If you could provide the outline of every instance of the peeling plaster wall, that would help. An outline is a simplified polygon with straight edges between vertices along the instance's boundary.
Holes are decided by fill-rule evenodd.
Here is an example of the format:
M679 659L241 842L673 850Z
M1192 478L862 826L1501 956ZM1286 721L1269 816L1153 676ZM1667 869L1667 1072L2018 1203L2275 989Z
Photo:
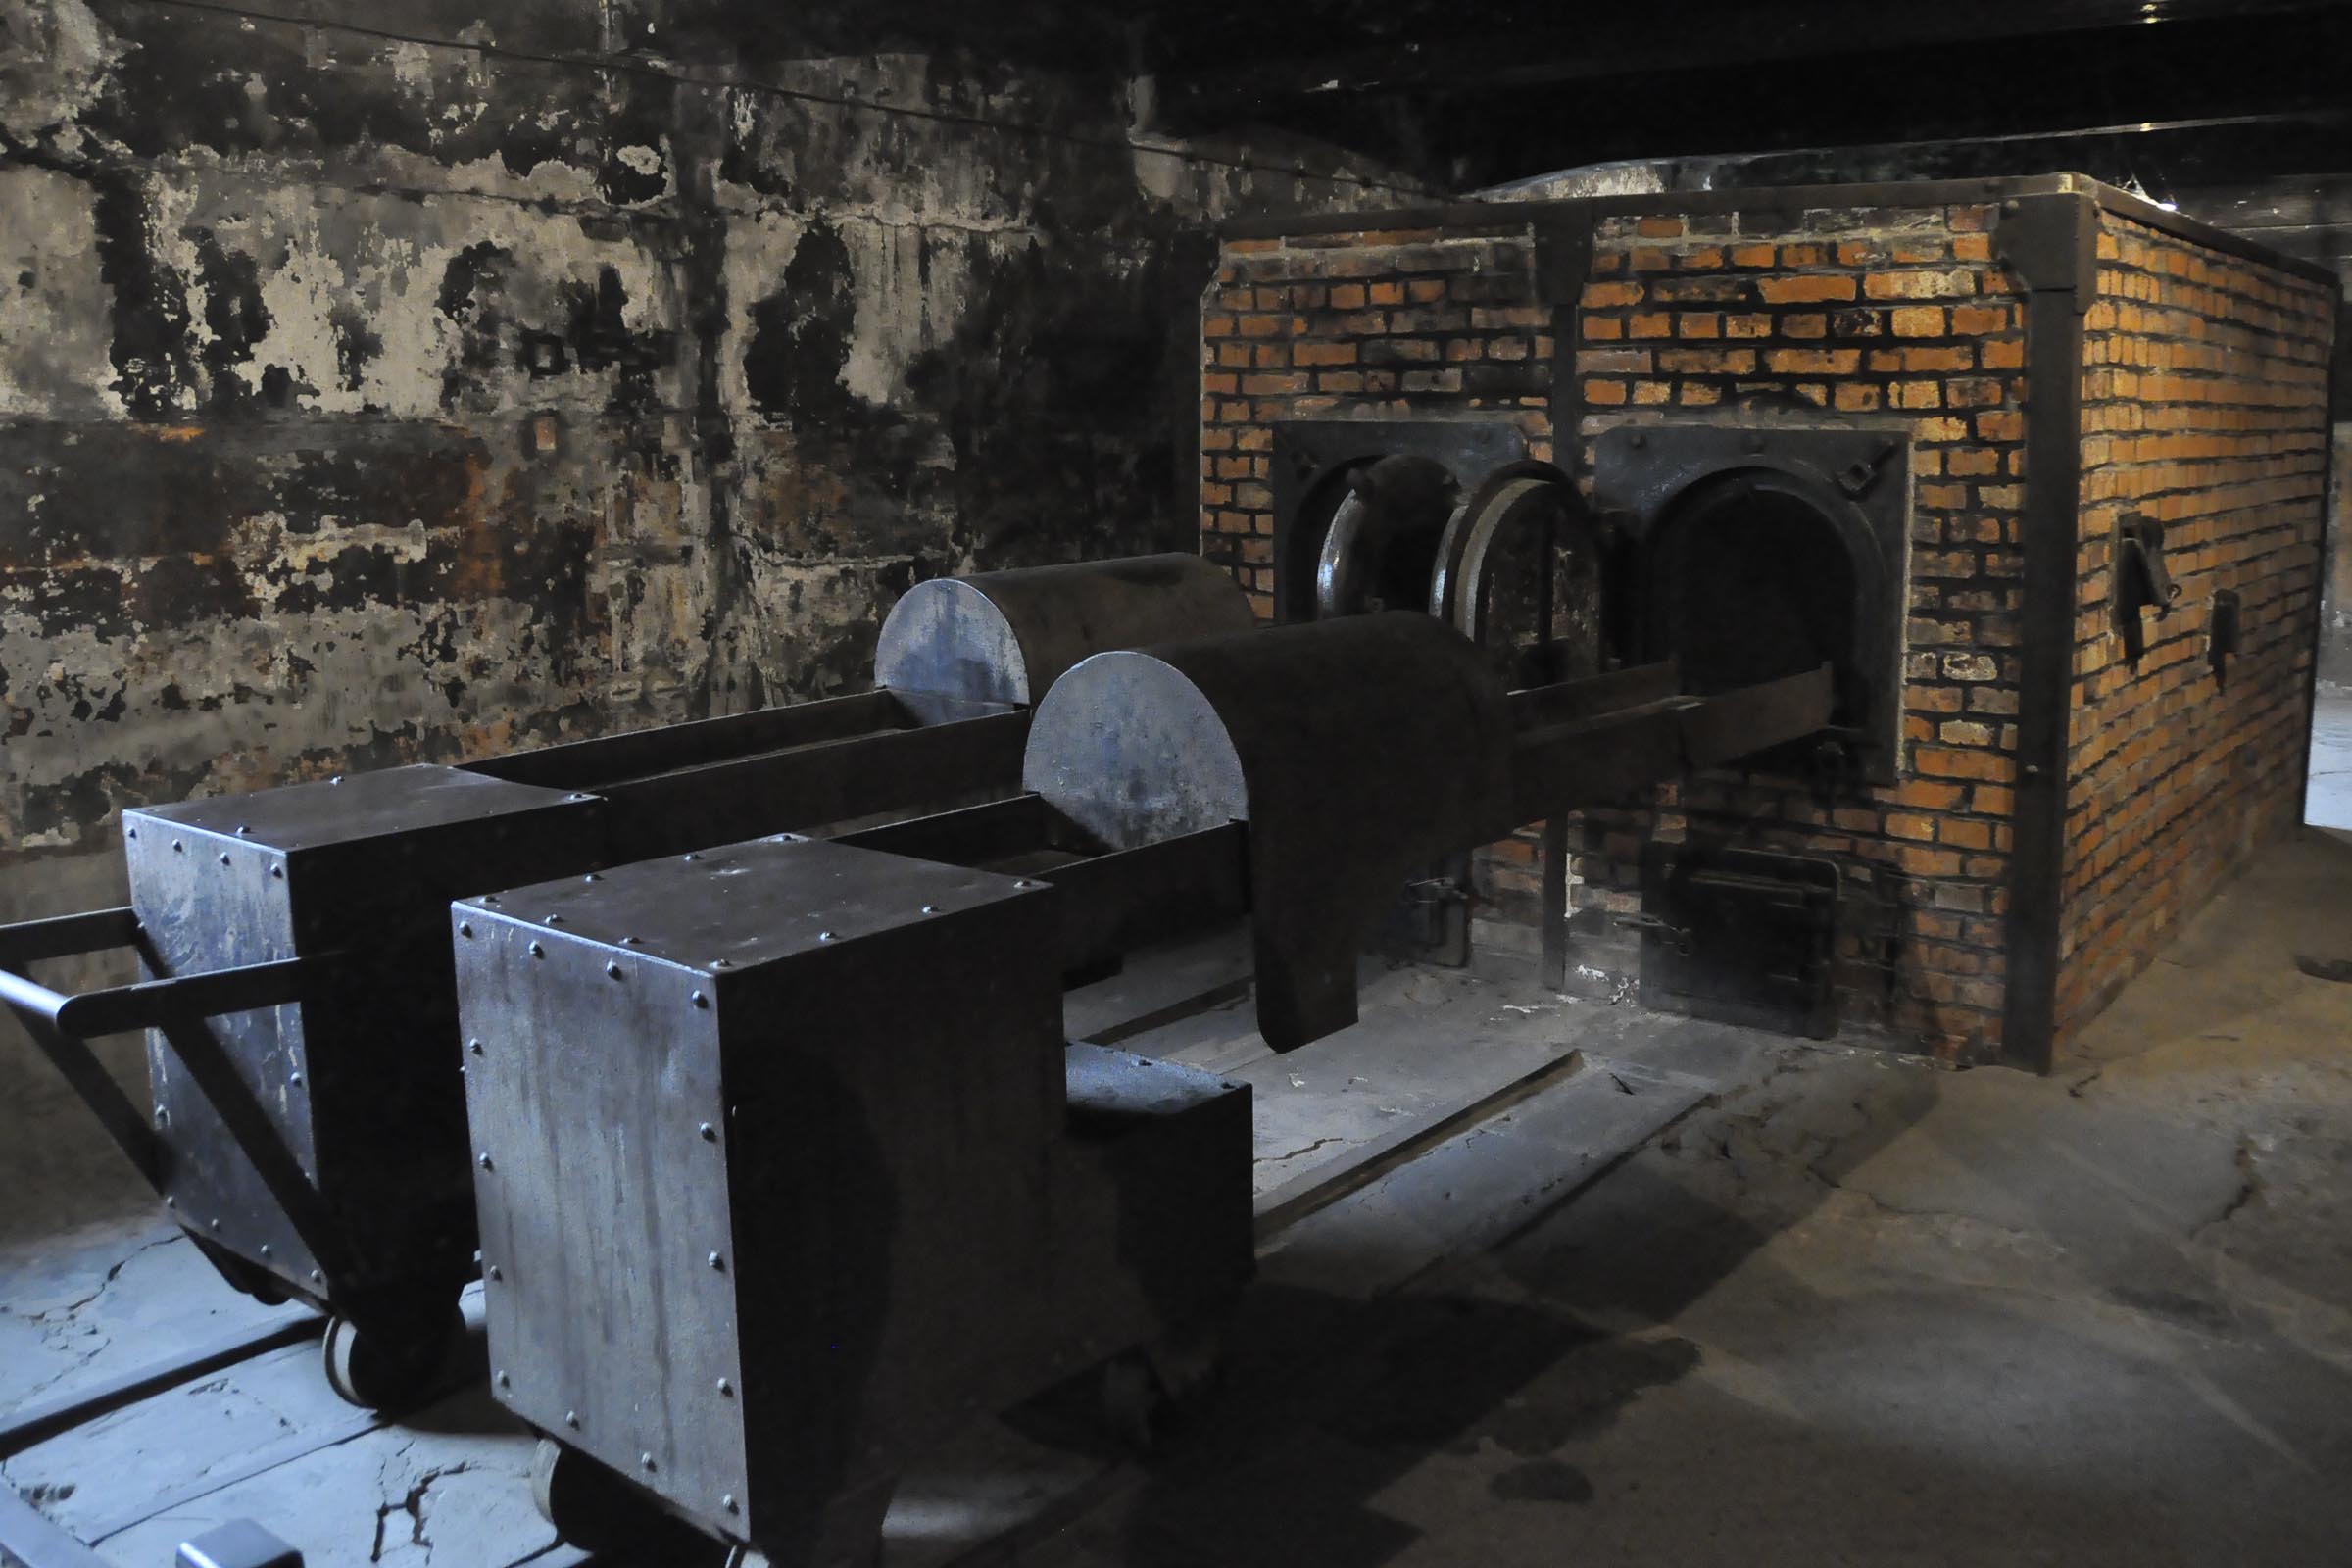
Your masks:
M1230 211L1342 206L1364 191L1332 154L1279 149L1344 180L1245 172L1132 132L1129 83L915 54L799 58L739 8L601 0L382 8L311 0L293 23L128 0L0 0L0 920L111 902L120 808L728 711L861 686L879 617L912 580L957 570L1190 546L1193 310L1209 262L1198 226ZM61 1150L98 1138L9 1023L0 1042L1 1163L64 1157L19 1129L54 1126ZM396 25L459 44L406 42L366 30Z

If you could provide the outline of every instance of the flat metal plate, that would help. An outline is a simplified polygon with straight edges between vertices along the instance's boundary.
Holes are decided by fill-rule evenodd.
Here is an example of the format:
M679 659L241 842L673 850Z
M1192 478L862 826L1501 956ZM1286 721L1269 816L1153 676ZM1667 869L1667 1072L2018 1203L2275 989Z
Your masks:
M348 775L237 795L204 798L123 813L127 825L149 819L174 827L286 851L350 843L396 831L414 832L532 810L568 799L567 792L515 783L451 767L421 764Z
M790 835L782 835L536 884L463 902L470 908L707 974L749 971L827 946L838 946L894 929L919 914L947 915L1044 893L1043 883Z
M534 1424L620 1471L709 1526L783 1550L828 1501L890 1470L982 1405L1016 1396L1044 1331L1047 1148L1061 1107L1057 910L1046 885L820 841L777 837L514 890L453 909L483 1251L495 1395Z
M235 842L234 852L159 830L153 813L126 813L125 855L134 906L140 914L146 971L157 976L204 972L298 956L292 903L280 854ZM198 1237L316 1292L324 1285L310 1275L319 1267L227 1124L160 1031L146 1036L155 1126L165 1151L162 1190L183 1224ZM184 1027L209 1035L232 1066L243 1091L264 1113L272 1143L293 1160L304 1183L318 1182L318 1146L300 1006L292 1004L217 1017Z
M255 1136L241 1140L186 1070L181 1048L150 1034L149 1070L168 1156L165 1188L192 1232L308 1295L348 1308L354 1293L454 1295L474 1250L446 910L452 897L599 862L604 847L602 801L434 766L412 766L125 813L125 855L150 973L174 976L294 958L333 963L332 973L304 1004L221 1016L198 1027L218 1045L264 1119ZM301 1243L257 1166L289 1156L322 1207L317 1222L332 1231L322 1256Z

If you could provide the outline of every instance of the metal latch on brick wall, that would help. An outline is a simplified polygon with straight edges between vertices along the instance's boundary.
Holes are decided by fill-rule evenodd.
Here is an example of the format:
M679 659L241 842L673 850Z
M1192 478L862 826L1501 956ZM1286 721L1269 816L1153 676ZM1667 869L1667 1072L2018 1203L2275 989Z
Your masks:
M2218 689L2226 684L2227 660L2238 652L2240 641L2240 595L2235 589L2218 589L2211 598L2208 621L2207 661Z
M2151 607L2162 620L2182 590L2171 580L2163 558L2164 528L2160 520L2140 514L2129 514L2118 522L2115 542L2111 595L2114 629L2122 641L2126 662L2135 666L2146 647L2140 612Z

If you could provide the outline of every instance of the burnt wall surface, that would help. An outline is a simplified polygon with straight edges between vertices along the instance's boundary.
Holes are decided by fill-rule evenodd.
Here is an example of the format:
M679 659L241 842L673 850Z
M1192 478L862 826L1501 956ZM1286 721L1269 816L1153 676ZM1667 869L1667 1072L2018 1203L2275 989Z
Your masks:
M2252 849L2301 820L2315 596L2319 595L2330 430L2326 389L2337 292L2327 284L2230 257L2106 213L2098 239L2098 290L2085 318L2078 610L2070 724L2058 1015L2061 1031L2096 1012ZM2130 515L2163 523L2164 564L2180 596L2167 615L2139 611L2145 649L2129 662L2109 611L2117 522ZM2210 654L2217 593L2237 596L2238 652L2217 668Z
M514 6L303 4L296 23L143 0L0 0L0 919L114 901L114 814L122 807L745 709L862 685L879 618L909 581L947 572L1181 547L1190 538L1191 319L1208 258L1190 233L1224 213L1354 203L1364 185L1306 176L1340 165L1315 149L1205 149L1140 134L1129 83L959 55L821 55L799 35L857 10L547 0ZM40 1110L63 1093L0 1023L0 1098Z

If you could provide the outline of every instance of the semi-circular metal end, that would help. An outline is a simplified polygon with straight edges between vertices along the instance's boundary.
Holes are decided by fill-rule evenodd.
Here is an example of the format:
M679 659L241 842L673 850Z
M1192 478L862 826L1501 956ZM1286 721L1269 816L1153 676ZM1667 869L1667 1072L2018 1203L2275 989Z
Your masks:
M1255 621L1248 598L1229 572L1198 556L1171 554L974 574L920 583L904 595L886 618L876 650L876 684L889 690L1027 706L1035 704L1063 672L1094 654L1250 628Z

